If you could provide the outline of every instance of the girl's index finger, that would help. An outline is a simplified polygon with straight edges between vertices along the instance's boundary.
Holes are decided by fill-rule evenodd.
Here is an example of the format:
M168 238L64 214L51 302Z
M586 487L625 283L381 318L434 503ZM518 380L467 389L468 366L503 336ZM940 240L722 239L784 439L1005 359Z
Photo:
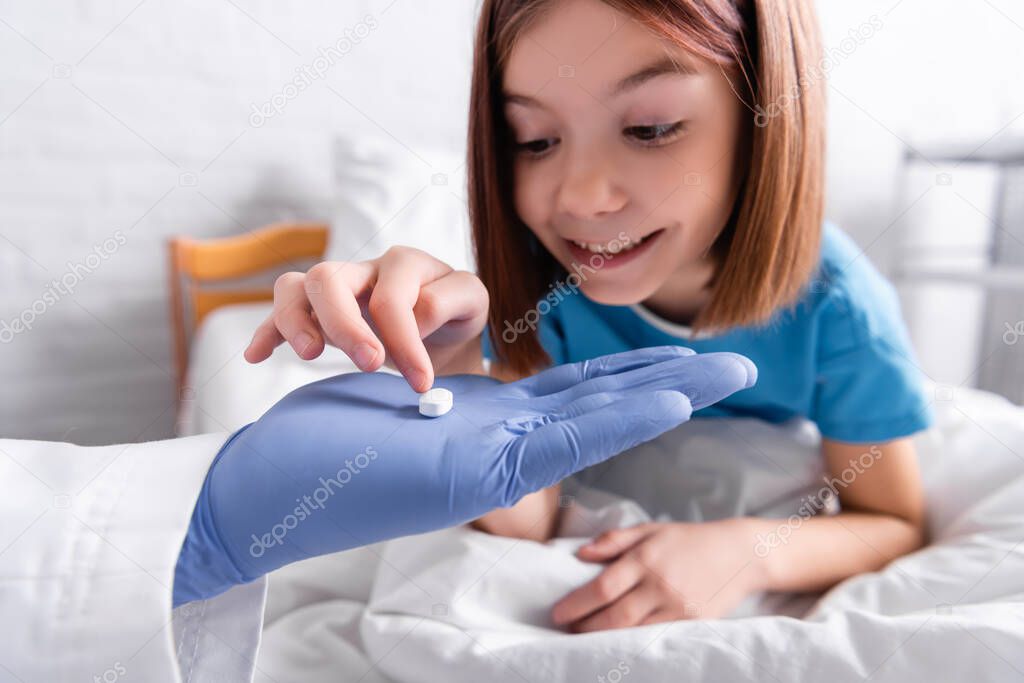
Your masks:
M421 393L427 391L433 384L434 375L432 363L422 340L414 311L422 286L451 272L451 268L423 252L409 248L392 249L378 260L378 276L367 306L371 317L393 362L414 390Z

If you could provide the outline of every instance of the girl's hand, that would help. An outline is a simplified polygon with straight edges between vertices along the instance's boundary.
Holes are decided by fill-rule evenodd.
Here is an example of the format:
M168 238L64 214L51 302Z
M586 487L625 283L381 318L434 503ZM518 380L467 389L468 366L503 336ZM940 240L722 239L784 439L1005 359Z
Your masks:
M449 372L478 372L483 368L478 339L485 325L489 302L487 291L475 274L455 270L424 252L410 247L393 247L379 258L362 262L324 261L304 272L289 272L279 277L274 286L274 312L259 326L244 354L247 361L257 364L270 356L276 346L287 340L300 357L308 361L321 355L326 342L344 351L362 371L372 372L385 363L402 373L415 392L424 392L433 384L435 370Z
M723 617L749 595L763 589L764 582L754 550L754 537L742 518L701 523L650 523L606 532L578 550L578 558L588 561L611 563L598 577L564 597L553 607L552 618L556 624L566 625L576 633L635 626L682 619Z

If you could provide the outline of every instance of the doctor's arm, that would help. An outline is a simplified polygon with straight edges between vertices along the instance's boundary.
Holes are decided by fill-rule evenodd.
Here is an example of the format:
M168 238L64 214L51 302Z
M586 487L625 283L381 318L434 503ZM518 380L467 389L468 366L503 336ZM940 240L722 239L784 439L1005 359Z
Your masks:
M694 406L706 405L754 383L757 371L746 357L728 353L697 355L680 347L653 347L552 368L526 379L505 384L487 376L461 375L439 378L434 385L451 389L456 407L440 418L425 418L417 413L418 396L401 377L382 373L348 373L301 387L282 399L258 420L235 433L218 454L205 481L179 558L174 594L174 604L214 596L292 562L397 537L430 531L469 522L496 508L510 508L527 495L553 485L572 474L652 438L688 420Z
M177 655L186 669L220 680L248 680L258 648L266 573L293 560L469 521L674 427L690 417L690 392L729 394L754 382L755 370L745 358L731 354L691 356L678 349L660 347L555 368L518 383L503 384L486 377L462 376L441 380L456 392L457 409L438 419L418 416L414 394L400 378L382 374L343 375L302 387L281 400L262 417L232 435L212 434L155 442L94 447L0 439L3 492L0 502L5 534L0 559L0 599L9 628L0 642L0 663L15 680L84 680L126 675L156 683L181 681ZM202 598L208 601L171 612L172 588L176 605Z
M216 670L226 680L248 680L256 650L263 609L263 581L243 586L197 609L179 610L172 620L171 597L175 567L197 497L212 462L228 435L216 433L160 441L87 447L66 443L0 439L0 599L5 633L0 640L0 680L45 681L127 678L157 683L179 681L177 652L197 659L204 671ZM180 650L174 638L197 633L201 616L203 627L214 632Z

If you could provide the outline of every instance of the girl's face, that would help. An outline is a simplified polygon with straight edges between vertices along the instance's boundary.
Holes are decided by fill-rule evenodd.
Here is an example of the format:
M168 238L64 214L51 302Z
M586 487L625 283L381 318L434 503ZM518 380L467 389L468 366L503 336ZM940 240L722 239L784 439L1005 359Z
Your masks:
M557 0L517 40L502 76L506 116L515 138L515 205L520 218L569 273L578 272L586 295L599 303L621 305L645 301L671 310L674 299L695 299L713 270L706 253L728 220L738 189L737 159L744 122L744 107L719 66L702 60L650 32L633 19L598 0Z

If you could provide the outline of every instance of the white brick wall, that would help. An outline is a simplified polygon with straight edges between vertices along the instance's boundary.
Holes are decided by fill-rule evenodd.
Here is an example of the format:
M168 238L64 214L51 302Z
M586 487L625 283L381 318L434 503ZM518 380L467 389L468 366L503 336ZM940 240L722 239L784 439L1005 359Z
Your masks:
M226 235L281 219L327 219L331 213L331 142L337 135L390 134L411 148L462 148L465 125L474 2L467 0L424 3L417 0L291 3L239 0L0 2L0 320L9 323L48 291L49 284L119 231L125 243L78 283L72 296L62 296L37 316L31 329L0 345L0 436L65 440L90 444L163 438L172 435L175 399L166 285L164 240L171 234ZM301 67L311 67L319 49L347 36L355 36L351 49L261 128L250 126L251 107L280 92ZM185 173L195 173L196 186L181 183Z

